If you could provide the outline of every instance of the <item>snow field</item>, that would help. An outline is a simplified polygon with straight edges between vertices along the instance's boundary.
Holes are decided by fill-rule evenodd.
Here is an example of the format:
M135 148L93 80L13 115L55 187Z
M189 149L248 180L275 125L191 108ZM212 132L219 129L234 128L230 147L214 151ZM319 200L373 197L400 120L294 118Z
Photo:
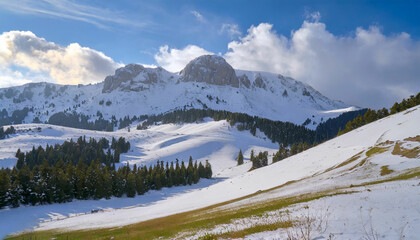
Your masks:
M190 191L171 198L160 201L147 207L137 207L96 214L64 219L65 220L41 223L37 230L58 229L87 229L86 223L90 222L88 228L115 227L186 211L200 208L251 194L260 190L269 189L286 183L290 181L304 179L323 172L336 166L362 151L366 151L377 143L388 140L394 141L420 135L418 124L420 117L420 112L416 106L416 110L407 114L401 113L393 115L379 121L364 126L354 131L331 140L313 148L267 167L244 173L199 190ZM334 180L326 178L319 185L333 186ZM307 188L312 188L312 192L318 190L307 183ZM279 189L279 197L283 194ZM345 183L350 185L351 181Z

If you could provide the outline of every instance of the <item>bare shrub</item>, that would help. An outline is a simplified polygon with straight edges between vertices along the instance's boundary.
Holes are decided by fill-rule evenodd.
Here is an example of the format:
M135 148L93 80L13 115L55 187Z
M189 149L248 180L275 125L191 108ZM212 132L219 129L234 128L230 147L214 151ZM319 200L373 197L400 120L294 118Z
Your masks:
M329 208L322 210L311 211L308 205L302 207L306 210L301 215L296 218L294 218L291 216L289 211L286 211L287 220L294 223L292 228L286 228L287 240L310 240L314 232L321 233L319 234L325 233L328 227L328 221L330 213L329 212ZM332 235L330 234L329 238L331 239Z

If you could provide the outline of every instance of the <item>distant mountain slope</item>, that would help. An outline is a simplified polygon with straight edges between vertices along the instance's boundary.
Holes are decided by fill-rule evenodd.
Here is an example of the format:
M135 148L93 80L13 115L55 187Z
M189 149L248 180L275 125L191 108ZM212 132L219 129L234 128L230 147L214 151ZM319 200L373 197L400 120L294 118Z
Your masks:
M9 118L9 123L30 123L38 120L42 122L47 121L52 114L59 112L77 112L88 116L90 121L98 119L100 116L109 121L113 115L118 119L128 115L133 116L158 114L175 110L195 108L202 109L208 108L236 112L241 112L274 120L289 121L300 125L306 121L308 128L315 128L318 123L341 112L355 109L342 102L330 100L308 85L288 77L272 73L235 70L221 57L207 55L196 58L192 61L179 73L171 73L162 68L146 68L140 65L130 64L115 71L115 75L107 77L103 82L92 85L59 85L47 83L34 83L16 87L0 89L0 121ZM14 112L21 118L11 118Z

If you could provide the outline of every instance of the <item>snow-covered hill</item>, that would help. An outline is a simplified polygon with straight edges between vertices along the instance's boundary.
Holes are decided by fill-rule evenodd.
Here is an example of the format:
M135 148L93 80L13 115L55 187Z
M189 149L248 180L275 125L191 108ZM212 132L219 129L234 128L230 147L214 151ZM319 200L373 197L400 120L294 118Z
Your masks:
M212 166L214 179L208 180L200 180L199 184L185 187L175 187L158 191L151 191L135 198L113 198L109 200L76 201L66 204L57 204L38 206L23 206L16 209L0 209L0 239L7 234L35 227L41 219L60 218L60 217L87 212L93 209L108 209L129 207L141 204L148 204L196 189L203 188L215 183L243 173L249 170L249 164L237 169L235 159L240 149L248 156L251 150L260 151L267 151L271 154L275 152L278 146L258 131L255 137L248 131L238 131L235 127L231 127L227 121L214 121L207 119L201 123L176 125L170 124L154 126L146 130L135 130L135 125L130 132L124 129L113 132L94 131L77 129L45 124L29 124L13 125L18 132L0 141L0 167L12 167L16 165L15 153L19 147L23 151L29 151L34 146L52 145L83 136L97 138L105 137L111 140L112 137L118 138L122 136L130 142L131 148L129 152L121 155L120 165L132 164L143 165L155 164L156 160L165 161L173 161L177 158L181 161L187 161L190 155L195 160L202 161L209 160Z
M377 121L335 138L301 153L265 167L249 172L250 164L249 159L250 149L262 148L275 150L276 146L264 140L264 136L254 137L246 132L238 132L223 121L217 122L209 121L197 124L155 126L148 130L133 130L129 133L121 131L114 133L94 133L99 135L114 134L126 134L130 141L136 142L134 151L124 155L125 160L135 162L157 157L162 158L190 152L205 153L195 158L210 158L216 169L215 179L201 182L199 186L187 189L183 188L166 189L161 192L155 192L130 200L114 200L86 201L35 207L25 207L0 211L0 226L10 226L2 228L2 232L19 231L34 225L39 217L50 219L42 223L34 230L63 229L84 229L122 226L200 208L246 196L248 197L233 201L208 210L214 212L239 211L260 204L268 204L272 201L308 194L345 192L344 196L333 194L331 197L292 206L293 217L306 213L306 204L311 209L328 209L332 211L329 227L324 233L313 231L321 238L328 238L328 233L333 233L336 239L361 239L365 237L360 220L361 216L371 221L378 221L374 231L386 234L384 238L391 239L402 231L407 239L413 239L420 234L417 226L420 224L418 214L412 214L420 208L420 197L418 193L418 179L400 180L414 173L418 175L420 170L420 105L413 108ZM181 238L188 236L194 239L209 233L216 234L252 226L252 220L256 224L275 223L278 215L286 209L281 209L245 219L232 219L232 224L211 226L197 232L180 234ZM60 141L65 138L82 132L70 133L71 129L44 126L41 133L21 133L7 140L10 147L15 144L33 141L41 141L52 136ZM253 239L282 237L287 233L281 230L271 232L266 232L249 237ZM245 165L235 166L234 158L239 148L245 151ZM89 208L105 208L105 211L93 214L84 214ZM32 216L27 225L22 225L22 219L27 219ZM24 130L31 126L23 125ZM347 202L352 206L343 206Z
M179 73L171 73L162 68L146 68L140 65L130 64L115 71L115 75L107 77L103 82L92 85L58 85L47 83L34 83L16 87L0 89L0 112L0 117L11 116L15 110L20 110L26 107L30 109L29 113L24 119L24 123L31 123L37 117L42 122L47 121L52 114L65 111L70 112L75 111L89 116L91 121L97 119L99 111L107 121L114 115L118 119L128 115L133 116L158 114L172 111L176 109L205 108L235 112L240 112L276 120L288 121L301 125L308 117L311 121L308 127L313 129L319 123L337 115L344 111L356 109L342 102L330 100L308 85L288 77L272 73L235 70L221 57L207 55L196 58L192 61Z

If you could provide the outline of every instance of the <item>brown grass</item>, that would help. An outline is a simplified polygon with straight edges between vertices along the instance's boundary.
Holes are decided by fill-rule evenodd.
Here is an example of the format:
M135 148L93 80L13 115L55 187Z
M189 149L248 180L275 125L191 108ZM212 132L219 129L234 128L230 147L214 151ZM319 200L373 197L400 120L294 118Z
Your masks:
M420 135L418 135L414 137L409 137L403 140L409 141L413 141L420 142Z
M394 141L387 140L387 141L379 143L378 146L385 146L389 145L394 144Z
M419 156L420 152L420 147L416 147L412 149L408 149L404 148L401 146L402 144L401 142L397 142L394 147L393 151L392 152L393 155L398 155L403 156L409 158L416 158Z
M382 166L381 169L380 175L382 176L387 175L395 171L393 170L388 168L388 165L384 165L386 166Z
M365 158L362 160L357 164L349 169L349 171L351 171L357 168L362 166L367 162L367 158Z
M374 147L372 148L366 152L366 156L369 157L370 157L375 154L379 154L384 152L388 150L388 147Z
M335 167L338 168L339 168L349 164L359 159L361 156L363 152L364 151L360 152L357 154L353 156L344 162L343 162L340 164Z

